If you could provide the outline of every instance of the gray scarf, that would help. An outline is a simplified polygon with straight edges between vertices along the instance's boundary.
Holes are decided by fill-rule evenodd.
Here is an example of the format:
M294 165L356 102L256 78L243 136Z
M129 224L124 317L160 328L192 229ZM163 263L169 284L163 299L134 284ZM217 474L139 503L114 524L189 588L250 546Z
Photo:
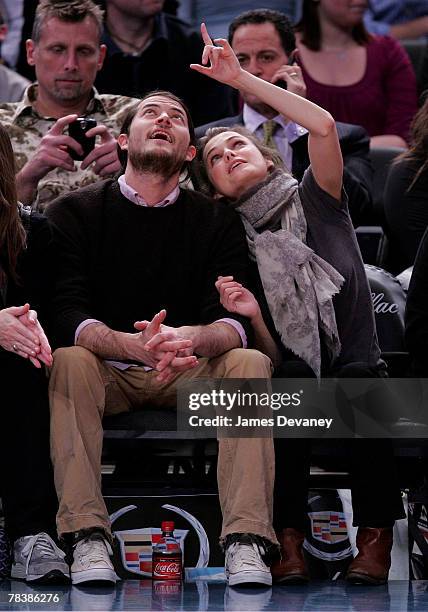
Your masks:
M323 333L327 347L333 359L337 357L341 350L332 298L339 291L344 279L337 270L313 252L306 244L306 221L298 190L298 183L293 177L278 169L262 183L249 190L238 200L232 204L242 218L245 227L251 258L257 262L267 302L276 328L284 345L309 364L319 378L321 369L320 329Z

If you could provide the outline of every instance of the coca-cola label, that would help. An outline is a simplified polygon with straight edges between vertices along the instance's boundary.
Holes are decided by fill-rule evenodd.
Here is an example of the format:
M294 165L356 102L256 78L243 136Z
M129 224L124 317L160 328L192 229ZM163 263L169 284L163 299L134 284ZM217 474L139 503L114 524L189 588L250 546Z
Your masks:
M159 579L170 580L174 580L181 579L182 569L181 559L159 558L153 561L153 578Z

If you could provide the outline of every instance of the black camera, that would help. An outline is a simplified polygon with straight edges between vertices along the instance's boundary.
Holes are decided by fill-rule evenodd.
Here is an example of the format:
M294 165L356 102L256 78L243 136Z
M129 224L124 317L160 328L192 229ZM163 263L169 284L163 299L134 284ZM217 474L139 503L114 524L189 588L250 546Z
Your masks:
M83 155L79 155L75 150L70 147L68 149L69 155L73 160L80 161L84 159L95 147L95 136L88 138L85 133L97 125L96 120L89 118L79 117L69 125L69 135L81 145L83 150Z

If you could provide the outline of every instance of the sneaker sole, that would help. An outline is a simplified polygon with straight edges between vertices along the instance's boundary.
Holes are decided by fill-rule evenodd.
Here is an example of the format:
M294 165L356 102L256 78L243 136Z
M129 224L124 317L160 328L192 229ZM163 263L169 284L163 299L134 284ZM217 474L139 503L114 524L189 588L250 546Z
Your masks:
M27 575L26 580L28 582L43 584L47 583L50 584L59 584L70 583L70 575L66 574L59 570L53 570L43 575Z
M65 574L59 570L53 570L42 575L32 574L27 575L26 572L25 567L19 566L12 566L11 573L11 579L17 579L35 583L37 582L42 583L70 583L70 578L69 574Z
M26 578L26 571L24 566L12 565L11 572L10 574L12 579L18 579L25 580Z
M241 573L228 577L227 581L229 586L250 585L257 585L272 586L272 575L262 572L249 572L247 573Z
M87 582L107 582L115 584L117 580L117 576L114 570L104 569L92 569L88 570L79 572L71 572L71 578L72 584L79 584Z

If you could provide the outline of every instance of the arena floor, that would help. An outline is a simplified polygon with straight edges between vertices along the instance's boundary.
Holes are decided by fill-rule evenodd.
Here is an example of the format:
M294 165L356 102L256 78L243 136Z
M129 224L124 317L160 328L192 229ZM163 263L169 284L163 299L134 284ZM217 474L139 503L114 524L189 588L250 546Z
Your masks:
M86 611L130 610L139 611L166 610L175 612L184 611L233 611L330 612L426 612L428 608L428 581L392 581L381 587L352 586L340 581L334 582L313 582L307 587L276 587L264 589L231 589L222 584L208 584L204 582L183 585L183 589L154 589L151 580L126 580L119 582L115 589L95 586L83 588L71 587L31 587L19 581L4 580L0 585L0 610L26 610L37 611L73 610Z

